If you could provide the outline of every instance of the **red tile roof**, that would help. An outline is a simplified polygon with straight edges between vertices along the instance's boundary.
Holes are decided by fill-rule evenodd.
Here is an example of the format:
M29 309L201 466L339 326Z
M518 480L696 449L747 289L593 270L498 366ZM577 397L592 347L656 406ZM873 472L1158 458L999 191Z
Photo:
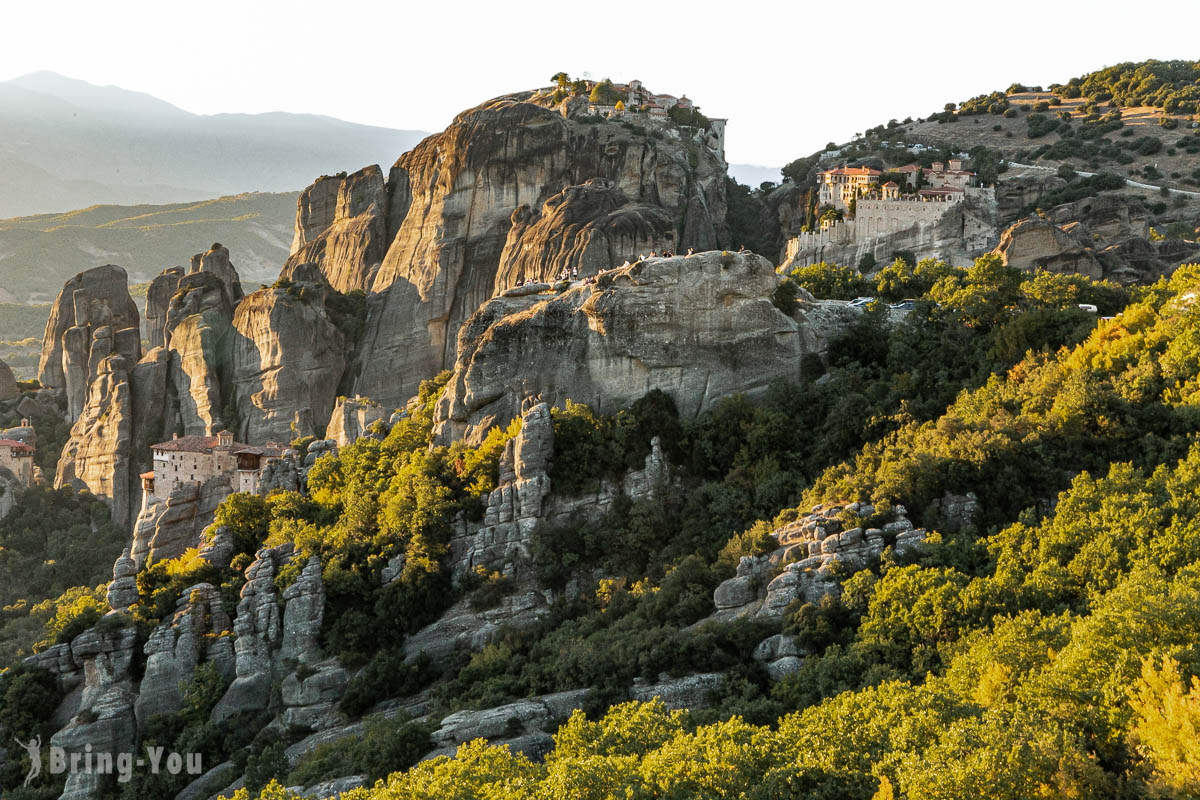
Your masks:
M219 436L213 436L193 435L191 436L182 436L172 440L151 445L151 450L160 450L170 452L195 452L204 453L209 452L219 446ZM233 442L230 449L235 449L249 447L249 445Z
M854 175L877 176L882 174L881 171L865 167L840 167L820 173L824 175Z
M18 452L25 453L34 453L34 448L23 442L10 439L0 439L0 446L6 446Z

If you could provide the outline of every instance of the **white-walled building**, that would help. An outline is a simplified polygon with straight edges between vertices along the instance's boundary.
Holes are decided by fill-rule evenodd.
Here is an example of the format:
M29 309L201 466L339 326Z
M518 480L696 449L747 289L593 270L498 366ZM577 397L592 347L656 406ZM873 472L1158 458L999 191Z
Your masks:
M0 466L7 469L14 474L21 483L27 488L33 486L35 449L23 442L12 439L0 439Z
M177 436L171 440L152 445L153 471L142 474L143 488L153 496L166 498L178 487L185 484L201 484L213 477L222 476L229 477L235 492L256 492L259 474L268 462L279 458L285 448L277 443L256 446L235 442L232 433L223 431L213 436Z

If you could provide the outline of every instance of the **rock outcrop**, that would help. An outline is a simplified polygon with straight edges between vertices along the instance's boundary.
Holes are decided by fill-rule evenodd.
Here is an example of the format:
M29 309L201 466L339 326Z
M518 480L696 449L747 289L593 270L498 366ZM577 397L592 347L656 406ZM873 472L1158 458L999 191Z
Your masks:
M166 329L168 312L171 302L185 273L181 267L173 267L165 270L153 279L148 287L144 313L145 333L149 349L167 345Z
M297 414L307 410L306 419L329 420L347 364L344 337L325 312L324 301L327 285L310 265L306 269L297 274L297 282L285 288L265 288L250 294L238 305L233 320L234 330L232 394L240 419L237 439L253 444L275 441L286 442L298 436L311 435L320 431L293 429Z
M234 491L228 478L218 476L199 484L181 484L166 498L147 497L133 525L133 537L130 555L138 570L156 562L178 557L190 549L202 546L202 533L213 523L216 510L220 503Z
M750 616L768 620L780 620L789 606L797 600L818 605L824 596L841 594L839 575L848 575L877 563L886 547L891 546L897 556L904 556L925 542L925 529L914 528L903 505L893 507L890 521L875 527L863 527L875 514L875 507L860 503L852 503L845 507L835 504L815 506L809 513L771 532L780 545L773 552L757 557L742 557L734 577L721 583L714 592L715 615L709 618L725 621ZM775 643L763 651L761 660L768 662L799 655ZM795 666L789 662L783 669Z
M205 662L212 664L224 679L233 678L234 658L231 638L227 635L231 628L231 621L224 607L219 590L206 582L186 589L179 599L176 613L153 631L144 647L147 656L144 676L139 686L135 707L138 724L144 726L154 715L175 713L183 706L183 688L190 681L196 666Z
M770 298L781 280L768 260L750 253L737 254L715 251L687 257L653 258L601 274L594 283L577 285L562 294L515 298L497 297L480 309L461 331L454 374L435 412L437 438L443 442L462 437L475 442L491 425L504 425L518 414L523 397L538 396L555 406L569 399L589 405L607 414L657 388L673 396L682 417L694 417L731 393L760 394L776 378L798 380L802 355L823 352L828 338L837 332L823 320L819 325L808 320L802 307L793 319L777 309Z
M1053 272L1075 272L1097 279L1103 277L1103 269L1091 249L1050 221L1034 217L1021 220L1004 231L994 252L998 254L1006 265L1025 270L1041 267Z
M489 494L482 521L470 522L460 519L450 542L449 567L454 581L460 582L478 570L497 573L511 582L511 592L492 608L476 609L467 598L447 610L440 619L408 637L403 648L410 659L422 654L438 662L450 658L456 651L481 648L504 629L530 626L549 611L554 595L537 584L532 549L534 533L540 525L560 526L585 524L600 519L621 496L634 500L646 500L672 489L674 478L656 437L642 469L628 472L619 483L604 481L594 490L578 496L553 496L548 471L554 447L553 425L548 404L528 401L518 435L506 443L499 467L499 487ZM392 561L382 574L385 582L395 579L403 565L402 557Z
M504 259L511 270L575 267L574 257L596 258L601 246L618 248L665 234L666 220L674 220L676 248L705 249L725 245L725 168L718 153L671 123L642 120L627 126L614 121L591 125L574 117L571 110L542 107L523 94L501 97L459 115L445 131L426 139L392 166L387 185L387 252L370 286L372 295L355 390L393 408L415 393L420 381L453 364L457 332L473 312L506 284L499 266ZM561 234L518 212L516 223L524 228L510 241L515 212L523 206L545 215L545 201L593 178L607 179L632 207L627 215L616 208L582 213L592 231ZM523 241L547 240L558 254L545 261L523 250ZM549 213L574 213L569 191ZM311 233L301 232L297 241L307 240ZM664 217L646 207L662 209Z
M89 489L94 495L111 499L113 521L119 525L128 525L132 517L133 501L137 486L130 471L133 460L132 446L134 438L133 395L131 373L134 363L125 355L117 353L104 356L96 366L81 413L75 422L58 464L55 487L70 485L78 489ZM97 335L95 347L100 347L104 339Z
M1020 220L1005 231L995 251L1007 265L1028 270L1043 268L1052 272L1076 272L1095 279L1109 279L1123 284L1150 283L1162 276L1171 274L1178 265L1196 259L1196 246L1178 241L1151 242L1148 238L1148 218L1139 200L1118 196L1101 196L1057 207L1052 215L1055 220L1073 220L1062 224L1036 217Z
M44 335L38 375L43 386L65 389L67 394L67 418L72 422L81 414L91 380L95 377L98 364L107 355L118 350L133 364L140 358L140 335L138 310L128 291L126 271L120 267L107 265L88 270L67 281L52 307Z
M226 283L214 272L196 272L183 277L169 303L166 322L163 329L170 355L169 393L174 401L176 424L170 427L182 426L185 435L212 435L228 427L224 410L230 401L234 341L233 310Z
M11 400L17 398L20 394L20 390L14 375L10 367L2 361L0 361L0 402Z
M298 197L295 232L289 258L281 275L290 279L298 265L312 264L318 267L332 287L341 292L369 289L388 248L387 225L388 194L381 168L372 165L350 175L323 176Z
M53 735L49 744L63 749L67 754L91 752L116 754L133 751L136 740L134 677L132 668L137 637L136 629L130 624L105 631L95 627L75 637L68 647L59 645L50 659L39 659L62 680L64 688L81 684L77 708L69 724ZM114 776L80 770L69 773L60 800L92 800L100 795L103 788L115 780Z
M367 398L357 397L352 398L338 397L324 434L334 442L338 448L347 446L362 436L377 422L387 420L390 415L383 407Z
M191 259L189 274L204 273L209 273L216 276L224 284L230 301L235 304L241 301L244 295L238 272L230 260L230 253L228 249L219 243L214 243L207 252L195 254Z
M578 186L571 186L546 200L539 211L523 204L514 211L496 279L497 287L516 286L528 281L554 281L566 270L577 269L584 275L592 275L615 264L637 260L638 255L675 249L675 219L662 207L644 203L632 203L612 180L596 178Z

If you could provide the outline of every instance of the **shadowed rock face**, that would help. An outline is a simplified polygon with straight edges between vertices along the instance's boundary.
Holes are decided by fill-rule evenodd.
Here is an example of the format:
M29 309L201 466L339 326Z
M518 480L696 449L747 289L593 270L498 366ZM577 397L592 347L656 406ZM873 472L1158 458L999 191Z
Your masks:
M474 442L493 424L504 425L518 414L524 397L537 396L554 406L572 398L607 414L658 387L673 396L683 417L696 416L730 393L762 393L774 378L799 379L801 357L808 352L820 352L837 329L824 321L787 317L772 304L771 297L780 280L770 262L758 255L711 252L688 257L655 258L601 274L594 285L580 285L556 296L500 297L483 306L460 332L455 372L435 412L436 433L442 443L461 437Z
M173 267L165 270L153 279L148 289L144 313L146 333L149 349L165 346L167 340L165 334L168 310L172 298L176 292L184 275L183 268Z
M295 233L290 256L282 272L283 277L292 278L296 267L306 263L316 265L333 288L342 292L370 289L374 277L386 253L388 244L386 222L388 200L384 177L379 167L372 165L346 177L322 177L298 197Z
M0 401L6 401L18 397L20 393L17 382L9 366L0 360Z
M460 115L443 133L428 138L399 159L389 175L387 209L388 249L370 287L373 295L358 367L357 391L392 408L414 394L420 381L452 365L458 328L502 285L522 274L555 272L579 259L592 269L603 251L617 252L673 231L678 248L708 249L725 244L725 173L720 157L702 144L683 140L680 129L667 125L656 133L615 123L588 124L524 100L528 94L496 99ZM519 210L523 206L577 227L563 233ZM595 178L607 179L611 185L578 188L546 206L552 197ZM545 258L524 245L546 245L553 254ZM312 233L301 231L297 240L306 240ZM614 205L623 196L627 207Z
M171 355L169 380L178 404L179 421L186 435L212 435L227 427L228 422L223 419L223 410L229 399L234 335L232 323L233 312L224 281L212 273L201 272L188 275L181 279L169 305L164 332Z
M566 269L577 267L581 276L592 275L615 264L637 260L639 255L674 248L676 234L674 221L666 210L654 205L634 204L608 179L594 179L582 185L568 187L547 200L537 214L525 205L514 211L494 287L498 291L528 280L553 282Z
M344 337L328 317L324 308L324 284L297 283L287 289L266 288L253 293L239 303L233 319L235 333L233 347L233 396L240 419L239 438L255 445L270 440L285 442L314 431L293 429L292 424L297 418L326 420L330 418L346 366Z
M130 466L134 431L132 384L130 372L134 364L123 355L113 354L104 358L97 367L95 378L90 383L83 412L75 422L58 464L55 487L70 485L78 489L86 488L98 496L112 499L112 520L119 525L127 525L131 519L131 500L133 488Z
M118 336L125 356L135 363L140 356L139 314L135 303L129 295L125 270L117 266L108 265L85 271L67 281L52 307L44 336L39 366L39 379L44 386L65 389L68 397L68 419L72 421L81 413L90 382L95 376L94 367L113 350L114 337ZM93 345L98 333L104 341L94 357Z

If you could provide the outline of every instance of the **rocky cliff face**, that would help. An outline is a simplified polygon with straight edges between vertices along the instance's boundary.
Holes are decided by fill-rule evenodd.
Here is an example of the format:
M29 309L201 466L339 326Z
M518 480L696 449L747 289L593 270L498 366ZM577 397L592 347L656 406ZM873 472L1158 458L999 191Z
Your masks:
M998 228L997 200L989 196L968 196L965 200L950 205L936 221L928 224L917 224L898 230L863 236L862 229L847 242L837 241L838 236L830 236L826 242L801 237L802 247L793 259L783 262L784 269L820 263L857 265L869 256L881 267L891 263L898 251L909 251L918 260L929 258L944 260L954 265L969 265L975 257L985 253L996 245ZM867 220L855 220L854 225L863 225Z
M144 313L145 334L150 349L165 346L167 342L166 331L168 310L172 299L185 273L181 267L173 267L165 270L153 279L148 287Z
M19 396L20 392L17 382L10 367L2 361L0 361L0 402L11 400Z
M238 305L233 320L235 336L233 348L233 396L240 419L239 440L257 444L270 440L283 442L314 433L312 419L329 420L346 366L345 339L324 310L325 286L320 276L309 268L299 276L312 279L286 288L265 288L251 294ZM294 430L292 423L302 421Z
M529 280L540 282L556 280L565 271L577 267L585 276L627 261L636 261L640 254L674 250L676 236L675 221L662 206L631 202L612 180L593 179L580 186L570 186L545 201L540 209L534 210L524 205L514 211L496 279L496 288L515 286Z
M208 273L217 277L224 284L229 298L235 305L243 298L244 294L237 270L231 262L229 250L219 243L214 243L208 251L194 255L191 260L189 274Z
M58 464L55 487L70 485L78 489L87 489L97 496L111 499L113 521L120 526L130 523L136 486L131 473L132 445L134 437L133 394L131 375L133 364L124 354L114 354L106 357L98 364L95 377L91 382L82 412L72 427L70 438L64 448Z
M473 441L494 424L504 425L518 414L523 397L540 396L552 405L571 399L608 413L658 387L673 396L682 416L696 416L724 396L737 392L760 393L776 378L799 379L801 356L822 351L837 325L811 322L803 309L792 319L773 306L771 297L780 280L771 263L758 255L709 252L688 257L654 258L601 274L594 283L581 283L560 294L497 298L481 308L461 331L454 374L436 410L437 435L442 442L463 436Z
M182 277L170 301L163 331L170 353L170 372L168 378L179 424L186 435L212 435L228 427L223 412L231 397L232 352L235 337L232 322L233 312L226 282L213 273L199 272Z
M1194 260L1197 254L1194 245L1178 241L1153 242L1148 239L1149 219L1139 199L1117 195L1101 196L1054 208L1050 220L1034 217L1020 220L1005 230L995 251L1006 264L1028 270L1044 268L1052 272L1076 272L1095 279L1109 279L1123 284L1149 283L1164 275L1169 275L1181 264Z
M139 313L127 289L127 275L121 267L108 265L85 271L67 281L52 307L44 336L38 374L43 386L66 389L69 421L74 421L82 411L89 384L95 375L94 368L114 348L114 338L119 338L121 351L135 363L140 356ZM98 348L93 342L101 338Z
M316 265L333 288L342 292L370 289L375 275L387 251L387 221L388 197L383 174L378 166L372 165L348 176L322 177L298 197L295 232L290 255L282 274L290 279L295 268L303 263Z
M453 364L457 330L480 305L519 275L553 273L568 265L594 270L603 256L653 243L673 241L678 248L708 249L726 243L724 165L715 151L686 137L672 123L587 123L567 113L527 102L527 94L496 99L459 115L443 133L430 137L397 161L387 180L386 254L369 287L373 295L358 370L357 392L395 408L415 392L420 381ZM333 187L309 190L310 211L300 210L299 252L320 238L317 207L326 206ZM326 275L369 275L370 256L355 263L322 264ZM566 232L554 229L548 216L574 228ZM596 177L612 184L581 186ZM548 256L534 252L534 245L547 247Z

